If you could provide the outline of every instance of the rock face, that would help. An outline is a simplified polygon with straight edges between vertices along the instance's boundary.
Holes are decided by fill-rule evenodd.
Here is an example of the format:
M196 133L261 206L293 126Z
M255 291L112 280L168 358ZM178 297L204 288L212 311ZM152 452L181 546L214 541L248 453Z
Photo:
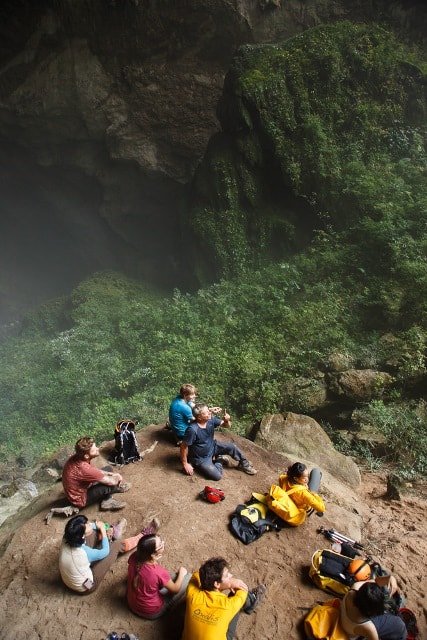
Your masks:
M310 461L323 470L327 471L337 479L346 484L356 488L360 485L360 473L357 466L351 458L340 453L335 450L329 438L320 426L311 417L290 413L283 414L266 414L263 418L258 432L255 438L255 442L269 451L275 451L292 459L292 462L300 461L306 463Z
M186 272L176 273L181 241L185 242L180 205L188 184L212 134L219 129L215 114L226 70L237 47L244 43L277 42L316 24L351 17L386 21L412 29L414 38L422 32L419 17L422 8L413 4L378 2L361 1L354 7L345 2L315 0L260 3L256 0L190 0L183 4L165 0L161 2L116 1L79 3L23 0L18 3L6 1L1 8L0 161L3 218L0 239L0 322L18 317L23 309L68 290L85 275L103 268L118 269L159 286L170 287L189 280Z
M385 372L380 372L368 369L362 370L354 370L354 369L339 373L332 377L329 385L329 389L332 394L338 397L346 397L348 401L355 403L361 402L365 403L379 397L389 388L392 383L393 379L391 375Z

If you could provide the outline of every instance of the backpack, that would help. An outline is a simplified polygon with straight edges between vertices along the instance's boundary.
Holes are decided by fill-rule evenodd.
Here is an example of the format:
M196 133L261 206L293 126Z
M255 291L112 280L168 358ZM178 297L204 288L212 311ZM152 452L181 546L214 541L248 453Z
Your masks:
M317 550L313 553L309 573L310 578L318 588L336 595L343 596L349 589L352 583L347 574L348 567L352 560L351 558L330 550L325 549L323 550Z
M304 621L304 628L305 636L310 639L335 640L348 640L348 636L341 627L340 620L340 607L338 599L333 599L317 605L310 610Z
M366 557L365 560L360 559L360 564L355 573L351 571L354 561L354 557L350 557L328 549L324 549L315 551L312 557L311 564L309 571L309 576L316 586L325 591L341 597L345 595L350 588L359 578L356 578L357 573L366 565L369 569L369 574L367 579L372 579L378 576L388 575L388 572L382 568L378 562L373 562L371 557ZM392 596L386 597L386 610L392 613L396 614L401 604L401 595L397 592Z
M233 535L245 544L249 544L261 537L266 532L271 530L278 531L282 528L275 520L274 515L270 513L264 495L254 493L248 503L238 505L230 518L229 528Z
M115 447L108 460L113 464L121 466L141 460L138 443L136 437L135 431L137 423L129 419L120 419L116 424L114 437L115 439Z
M411 609L405 607L401 607L398 611L397 615L402 618L405 624L407 631L407 640L419 640L420 634L418 626L416 617L414 613Z
M221 489L208 486L204 486L206 487L199 493L199 497L211 503L217 503L225 499L225 494Z

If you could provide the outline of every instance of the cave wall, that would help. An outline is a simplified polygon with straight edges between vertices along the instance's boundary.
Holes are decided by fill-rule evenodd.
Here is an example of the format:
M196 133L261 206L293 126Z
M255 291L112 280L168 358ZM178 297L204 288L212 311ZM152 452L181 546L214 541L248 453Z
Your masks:
M188 0L178 3L168 0L147 1L129 0L53 0L6 2L0 8L0 204L2 215L0 241L0 322L11 321L27 308L67 290L94 269L117 268L144 281L166 288L191 283L191 266L186 261L186 238L184 201L190 181L212 136L220 129L215 113L225 74L238 46L246 43L277 42L316 24L348 18L385 20L421 41L425 37L420 18L426 15L421 2L378 2L363 0L354 3L320 0L270 2L258 0Z

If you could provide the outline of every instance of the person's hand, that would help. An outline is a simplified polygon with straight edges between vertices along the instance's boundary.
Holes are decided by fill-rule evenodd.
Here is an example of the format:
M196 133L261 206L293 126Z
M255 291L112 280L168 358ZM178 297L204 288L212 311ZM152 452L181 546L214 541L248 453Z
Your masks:
M189 463L187 462L183 464L183 467L186 474L192 476L194 472L193 466Z
M245 583L240 579L235 578L231 578L230 581L230 591L234 594L236 590L242 590L247 592L249 589L248 585Z
M106 535L106 530L104 522L100 520L96 520L95 523L96 526L98 531L101 533L102 537L105 537Z
M222 410L222 408L220 407L209 407L209 411L214 414L217 414L221 412Z
M227 412L225 408L224 407L223 422L225 423L229 423L231 418L230 416Z
M112 473L113 477L117 480L117 484L120 484L123 480L123 478L121 474L119 473Z
M178 577L184 576L188 573L186 568L182 567L180 567L178 571Z

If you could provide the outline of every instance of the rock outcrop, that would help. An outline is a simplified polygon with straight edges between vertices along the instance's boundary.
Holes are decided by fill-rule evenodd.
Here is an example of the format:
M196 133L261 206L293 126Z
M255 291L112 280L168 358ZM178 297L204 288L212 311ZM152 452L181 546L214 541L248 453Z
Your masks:
M295 461L299 461L309 464L314 464L341 482L356 489L360 484L360 472L354 461L349 457L342 454L335 450L331 441L325 432L315 420L307 416L290 413L283 414L266 414L263 418L255 438L255 442L267 450L277 452Z
M286 457L232 434L218 434L219 439L233 439L258 469L258 475L248 477L234 467L226 469L220 484L227 498L216 505L200 500L197 495L207 482L200 476L183 475L176 446L167 439L167 433L161 425L146 427L137 433L141 451L158 439L158 446L140 462L126 466L122 473L133 486L126 496L127 508L120 514L98 513L97 506L84 509L83 513L92 520L100 516L111 524L122 515L127 519L127 534L134 535L155 513L161 521L160 534L165 541L165 549L161 564L173 573L181 564L191 571L196 570L207 558L220 555L228 559L233 574L252 586L261 582L267 584L267 596L255 616L240 616L237 635L252 640L266 637L277 640L301 638L301 623L305 613L315 602L329 599L330 595L315 588L307 576L312 554L317 548L327 548L331 545L318 530L319 523L361 541L366 551L396 575L407 604L417 613L421 633L425 634L425 594L422 586L427 544L425 540L425 499L406 494L399 502L384 498L386 480L380 476L364 476L364 482L356 491L346 487L355 496L352 505L344 504L341 497L322 484L321 493L325 497L327 509L321 520L312 515L302 526L264 534L258 541L246 546L232 536L228 528L229 517L236 505L248 499L253 491L266 491L290 461ZM157 621L144 620L131 613L126 604L127 555L120 556L95 593L82 597L67 590L59 578L58 555L66 519L64 515L53 515L46 524L44 516L60 503L63 496L60 486L55 485L50 492L31 504L26 512L6 523L0 530L0 586L2 597L0 624L2 637L17 640L46 640L52 638L91 640L105 638L110 631L133 633L143 640L179 640L182 620L180 611ZM101 467L113 446L112 441L102 449ZM314 441L309 457L318 455Z
M81 278L98 269L113 268L166 288L190 281L189 274L177 270L178 245L185 236L182 230L181 205L190 181L218 124L215 113L225 74L239 44L277 42L318 24L344 19L378 20L422 39L421 19L422 8L415 4L361 1L355 6L343 1L297 0L268 3L251 0L192 0L183 4L165 0L161 2L139 2L135 0L79 3L24 0L4 3L1 11L0 124L0 169L3 177L2 202L3 218L0 239L0 322L13 319L39 302L70 290Z

